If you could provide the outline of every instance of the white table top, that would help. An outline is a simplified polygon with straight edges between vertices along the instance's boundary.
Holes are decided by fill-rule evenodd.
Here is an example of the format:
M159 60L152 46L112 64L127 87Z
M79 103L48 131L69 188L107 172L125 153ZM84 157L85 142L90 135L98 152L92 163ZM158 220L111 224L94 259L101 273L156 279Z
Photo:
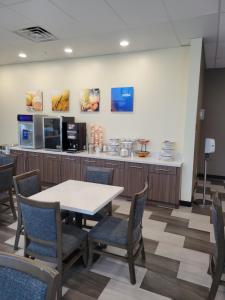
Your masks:
M30 199L39 201L48 202L60 202L60 207L67 210L90 215L93 215L110 202L116 197L123 192L124 188L122 187L106 185L73 180L69 180L64 182L31 196Z

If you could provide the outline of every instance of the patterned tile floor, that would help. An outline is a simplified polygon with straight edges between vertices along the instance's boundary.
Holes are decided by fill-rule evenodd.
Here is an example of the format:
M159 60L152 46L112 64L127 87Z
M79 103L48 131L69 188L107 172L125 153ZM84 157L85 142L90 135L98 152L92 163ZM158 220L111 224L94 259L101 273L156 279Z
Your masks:
M63 299L68 300L76 299L83 300L91 300L95 299L106 300L126 300L130 299L141 300L161 300L165 299L184 300L194 300L207 299L209 288L211 284L211 278L207 273L209 262L209 254L213 252L214 244L214 238L212 225L210 221L210 207L202 208L194 204L191 208L182 206L178 209L171 209L159 207L147 207L144 213L143 226L143 231L146 253L146 261L144 262L139 258L136 263L136 269L137 283L133 287L129 282L129 274L127 264L110 258L99 258L90 270L84 268L81 262L77 262L70 271L66 273L64 278ZM0 212L0 251L4 251L14 253L13 246L15 234L16 223L12 223L12 215ZM130 202L123 199L116 199L113 203L114 214L123 218L127 218L130 206ZM207 196L210 200L210 192L216 190L219 192L221 197L225 199L225 187L224 182L207 182ZM225 288L221 286L217 294L216 300L225 300ZM199 200L202 196L202 181L199 181L196 191L195 198ZM20 249L15 253L22 255L23 241L21 238ZM111 251L117 252L116 248L111 247ZM224 215L225 217L225 205L223 205Z

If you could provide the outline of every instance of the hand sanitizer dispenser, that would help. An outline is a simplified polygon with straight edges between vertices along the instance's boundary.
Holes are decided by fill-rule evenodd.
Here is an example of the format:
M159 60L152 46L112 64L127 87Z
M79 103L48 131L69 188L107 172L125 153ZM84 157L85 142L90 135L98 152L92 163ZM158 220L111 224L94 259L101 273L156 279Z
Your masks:
M210 154L215 152L215 139L210 138L206 138L205 141L205 154Z

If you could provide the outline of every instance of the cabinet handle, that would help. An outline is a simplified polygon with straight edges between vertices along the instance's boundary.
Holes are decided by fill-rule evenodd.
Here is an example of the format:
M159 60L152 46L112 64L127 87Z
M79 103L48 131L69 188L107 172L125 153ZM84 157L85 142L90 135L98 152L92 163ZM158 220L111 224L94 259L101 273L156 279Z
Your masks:
M141 169L143 169L143 167L137 166L132 166L131 164L130 168Z
M160 169L156 169L156 171L169 172L169 170L168 169L158 168Z
M38 154L33 154L30 156L37 157L38 157Z
M114 166L118 166L118 164L114 163L106 162L106 165Z
M84 162L89 163L96 163L96 161L88 160L84 160Z
M75 158L63 158L63 159L71 161L75 161L77 159Z
M50 156L46 156L46 158L51 159L57 159L57 157Z

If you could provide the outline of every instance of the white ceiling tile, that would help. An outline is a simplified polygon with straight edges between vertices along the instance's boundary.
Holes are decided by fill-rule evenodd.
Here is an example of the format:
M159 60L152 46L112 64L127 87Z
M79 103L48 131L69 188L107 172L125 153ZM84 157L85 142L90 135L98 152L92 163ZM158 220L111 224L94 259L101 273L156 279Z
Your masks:
M225 0L221 0L221 12L225 12Z
M225 43L220 43L218 44L217 55L217 59L225 59Z
M52 4L46 0L31 0L31 1L18 4L12 6L12 9L25 17L29 17L30 20L33 20L33 23L38 25L48 30L52 33L59 38L66 38L77 35L81 34L83 32L83 28L73 19L69 17L59 9Z
M0 4L2 4L6 6L10 6L16 4L24 2L27 2L31 0L0 0Z
M0 27L3 27L8 30L12 30L11 31L34 25L34 21L33 23L29 18L15 12L9 8L7 7L1 7L0 12Z
M168 10L170 17L174 20L184 19L189 18L194 18L200 16L218 13L218 6L219 0L162 0L165 4Z
M186 44L190 42L190 40L196 38L203 37L206 42L216 42L217 34L218 15L217 14L213 14L213 15L204 16L196 18L176 21L173 22L176 31L182 43L182 44Z
M143 26L141 25L151 24L155 22L164 22L168 21L168 17L167 17L165 9L161 1L157 0L105 0L116 12L129 26Z
M215 63L216 49L216 43L204 43L205 60L206 66L207 68L211 68L215 67Z
M220 15L220 19L219 34L219 42L222 43L220 42L225 42L225 13L223 13Z
M57 0L51 0L51 3L55 4L58 7L63 11L67 13L68 15L73 17L82 26L88 27L90 32L96 31L101 32L112 31L121 29L125 28L126 25L121 18L117 16L107 3L103 0L63 0L65 1Z

